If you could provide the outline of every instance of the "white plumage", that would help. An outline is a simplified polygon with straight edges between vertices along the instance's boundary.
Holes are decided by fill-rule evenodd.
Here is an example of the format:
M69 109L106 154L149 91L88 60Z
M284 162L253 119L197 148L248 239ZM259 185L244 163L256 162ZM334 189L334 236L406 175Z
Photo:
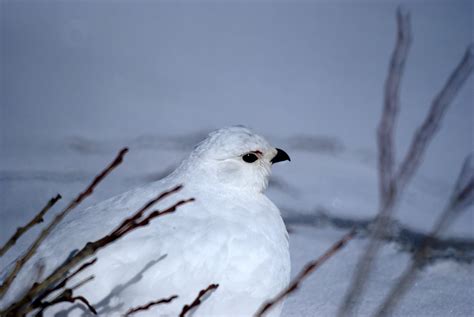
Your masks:
M179 184L185 187L178 193L167 198L152 208L163 209L179 200L194 197L195 201L179 208L175 213L153 220L149 226L137 230L98 253L98 262L77 276L76 281L94 273L95 279L76 291L76 295L85 295L102 316L120 316L131 307L175 294L180 296L170 304L161 305L142 313L138 316L176 316L184 304L190 304L200 290L212 283L219 283L219 288L201 304L193 316L252 316L261 304L288 285L290 272L288 235L278 209L263 193L266 188L272 163L288 158L284 152L273 147L263 138L242 127L232 127L215 131L208 136L172 174L162 180L137 188L81 211L73 211L42 245L35 256L23 269L12 287L0 304L4 308L34 280L35 265L45 265L45 275L65 260L72 250L79 249L87 242L99 238L109 232L128 216L158 194ZM62 305L46 310L46 315L67 316L89 315L87 310L83 310L77 305ZM272 310L268 316L280 316L280 306Z

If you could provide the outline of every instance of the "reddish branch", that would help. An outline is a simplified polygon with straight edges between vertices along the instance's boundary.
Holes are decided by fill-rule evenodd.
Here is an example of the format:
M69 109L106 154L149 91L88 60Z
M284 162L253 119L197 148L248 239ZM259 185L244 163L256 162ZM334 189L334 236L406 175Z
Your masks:
M151 220L157 217L165 215L170 213L175 212L178 207L184 204L194 201L194 198L179 201L173 205L162 211L158 210L152 211L149 215L142 219L144 212L159 201L177 192L182 189L183 185L178 185L172 189L164 192L160 194L155 198L151 200L147 203L132 216L123 221L113 232L101 239L92 244L100 246L105 245L114 241L121 237L128 232L137 228L148 225Z
M95 257L94 259L81 265L77 270L67 276L61 281L56 286L49 288L34 300L31 304L31 310L38 309L38 311L34 316L43 316L44 310L47 308L63 302L67 302L74 303L75 301L79 301L83 303L92 313L96 315L97 313L94 307L82 296L74 296L73 291L86 283L91 281L95 277L90 276L71 287L66 288L59 293L54 299L50 300L44 300L56 291L64 288L69 280L88 267L94 264L98 260Z
M70 258L47 277L42 282L34 284L20 300L10 306L6 311L8 313L23 314L29 312L33 308L30 303L43 292L51 287L51 285L55 285L60 282L69 271L94 254L99 250L114 242L135 229L148 225L151 220L158 217L174 212L180 206L194 200L193 198L179 201L166 209L162 211L158 210L153 211L147 216L143 217L144 212L148 210L154 204L168 196L180 190L182 187L181 185L162 193L147 203L130 217L124 220L117 228L107 235L93 242L89 242L79 251Z
M178 297L177 295L173 295L168 298L152 301L144 305L129 309L125 314L124 317L129 316L135 313L148 310L152 307L162 304L170 303L171 302Z
M73 290L68 288L68 289L63 290L57 297L50 301L45 301L40 303L39 307L36 307L40 309L39 310L36 314L36 316L43 316L43 313L46 308L56 305L60 303L67 302L73 303L77 301L79 301L83 303L89 310L91 312L95 315L97 315L97 313L95 309L88 301L85 297L81 296L74 296L73 294Z
M62 280L53 287L49 288L36 298L35 299L32 305L33 308L39 307L41 306L41 302L51 294L56 291L66 286L67 282L70 280L79 273L86 269L88 267L94 264L97 260L97 258L92 259L92 260L85 263L72 273L63 278ZM78 287L78 285L74 286L69 289L74 289ZM79 286L83 284L82 281Z
M202 302L202 298L209 292L218 288L219 284L210 284L207 288L200 291L197 296L192 303L183 307L181 312L178 317L183 317L194 308L199 306Z
M96 313L95 309L90 305L86 298L73 295L73 290L92 280L93 276L88 277L73 287L65 288L68 281L79 273L95 263L96 259L82 264L85 260L96 253L99 249L103 248L137 228L145 226L153 219L173 212L180 206L193 200L193 199L182 200L162 211L156 210L144 216L145 211L152 207L155 203L180 190L183 186L178 186L159 195L150 201L129 218L125 219L118 227L109 234L93 242L89 242L78 252L57 268L48 276L40 282L33 284L29 290L17 301L0 313L3 316L13 316L24 315L34 310L38 310L37 315L41 316L45 309L62 302L74 302L79 301L86 305L91 312ZM23 266L35 253L39 246L62 219L73 209L92 193L97 185L116 167L123 161L123 157L128 150L126 148L121 150L113 162L98 175L94 179L88 187L81 193L62 211L57 215L32 244L24 255L15 263L15 267L9 274L0 287L0 296L5 293ZM44 215L59 198L52 199L36 217L15 236L11 240L16 241L20 235L36 223L41 222ZM53 300L46 300L55 292L63 289ZM68 273L73 269L73 273ZM76 266L80 267L74 270Z
M4 255L16 242L21 236L33 227L38 224L43 222L44 220L43 218L48 211L54 206L54 204L62 198L60 194L56 194L58 195L50 199L40 212L23 227L18 227L16 231L4 245L0 249L0 257Z
M330 258L345 246L355 235L355 229L353 229L345 235L328 249L325 253L318 258L306 264L302 271L300 271L296 277L290 282L290 284L272 299L264 303L255 314L254 317L261 317L271 308L285 299L289 295L295 291L306 278L316 270Z
M91 184L87 187L85 191L79 194L65 209L55 216L55 217L50 223L40 234L30 246L25 254L17 260L13 269L4 280L0 287L0 299L2 298L24 265L36 252L38 248L50 233L62 220L67 214L81 203L85 199L92 194L96 186L119 165L122 163L124 155L128 152L128 148L123 148L118 154L111 164L107 167L98 175L94 179Z

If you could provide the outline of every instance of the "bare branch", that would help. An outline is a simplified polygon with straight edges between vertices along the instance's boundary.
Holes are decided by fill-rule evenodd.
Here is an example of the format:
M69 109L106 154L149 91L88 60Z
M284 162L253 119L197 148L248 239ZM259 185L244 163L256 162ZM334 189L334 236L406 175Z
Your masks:
M79 301L83 303L89 310L91 312L95 315L97 315L97 311L95 309L88 301L85 297L81 296L73 296L73 292L72 289L66 289L62 292L55 298L52 301L40 302L38 307L35 307L40 309L36 315L37 316L43 316L43 313L46 308L56 305L60 303L67 302L73 303L77 301Z
M474 203L474 155L470 154L465 160L452 194L447 206L429 235L424 240L421 246L414 254L411 263L405 270L382 304L378 308L375 314L376 317L382 317L390 314L396 305L407 291L408 291L415 280L419 269L426 261L428 257L430 248L435 239L461 212Z
M58 195L50 199L40 212L24 226L22 227L18 227L16 231L4 245L0 249L0 257L4 255L16 242L21 236L33 227L38 224L44 221L43 217L44 217L47 212L53 207L56 202L62 198L60 194L56 194Z
M385 86L384 106L381 119L379 124L377 136L379 157L378 163L380 202L380 208L377 223L365 254L359 261L356 271L349 289L338 312L339 317L350 315L363 292L363 288L371 268L372 260L379 249L380 243L378 238L383 235L383 231L389 221L389 216L392 212L396 200L397 192L397 188L396 184L393 180L394 150L394 144L393 142L395 121L399 106L399 91L400 83L411 40L411 30L410 17L409 13L399 8L397 12L397 38L394 50L392 56Z
M159 195L155 198L151 200L146 204L131 217L125 220L110 234L102 239L101 240L113 239L115 240L122 236L126 233L138 227L147 225L154 218L174 212L178 207L184 204L194 201L194 198L179 201L170 207L162 211L156 210L151 212L148 216L141 220L139 218L143 216L144 212L150 208L154 204L170 195L175 193L182 189L183 185L178 185L172 189L164 192Z
M94 264L97 260L97 258L95 258L85 263L72 273L63 278L61 281L54 286L47 289L41 294L37 297L35 298L34 303L38 303L42 301L47 297L57 290L58 290L66 286L67 282L79 273L84 270L88 267ZM77 285L74 287L70 287L72 290L78 287Z
M91 275L73 285L68 288L72 290L74 290L73 291L81 287L94 279L96 277L93 275Z
M440 126L443 117L448 107L463 85L471 73L474 67L474 49L471 45L467 50L463 58L459 64L448 79L444 87L438 94L432 103L431 107L424 121L415 134L406 156L400 165L398 170L388 183L387 188L387 176L388 174L386 170L388 163L381 164L386 161L383 157L389 155L383 144L379 143L379 166L381 194L381 206L377 218L376 226L366 251L360 259L350 287L338 312L339 317L351 315L353 310L358 304L360 298L364 292L365 285L371 271L374 259L381 245L380 239L384 236L386 228L391 220L391 215L395 208L396 203L400 198L401 194L419 166L429 144ZM403 19L397 19L400 28L400 23L404 21ZM381 126L384 125L382 121Z
M201 303L202 298L209 292L218 288L219 284L210 284L207 288L200 291L197 296L192 303L183 307L181 312L178 317L185 317L186 314L194 308L199 306Z
M419 166L429 144L440 127L442 119L446 111L461 88L467 80L472 72L474 67L474 43L467 49L462 59L450 76L442 89L432 102L430 110L421 126L417 129L405 158L401 164L396 177L399 187L403 188L412 177Z
M63 282L65 286L67 282L79 273L86 269L88 267L96 263L97 259L98 258L93 258L93 259L87 262L82 265L75 271L66 277Z
M325 253L318 258L306 264L302 271L300 271L296 277L292 280L288 286L279 293L272 299L262 304L258 311L254 315L254 317L260 317L264 315L270 308L284 300L287 296L294 292L305 279L317 269L346 245L349 241L353 239L356 233L355 229L353 229L345 235L328 249Z
M157 301L152 301L142 306L138 306L134 308L129 309L125 314L124 317L129 316L133 314L141 311L145 311L150 309L150 308L158 305L172 302L175 299L179 297L177 295L173 295L168 298L156 300Z
M88 309L95 315L97 315L97 313L95 309L88 301L85 297L81 296L75 296L74 298L73 296L69 302L74 303L76 301L80 301L87 306Z
M399 9L397 12L397 40L392 55L388 73L385 83L384 104L382 115L377 132L377 139L379 151L378 163L379 165L379 182L381 197L385 197L389 194L391 181L393 176L393 169L395 157L394 132L397 115L399 111L399 96L400 84L406 62L408 52L411 42L411 33L410 18L409 14Z
M473 204L474 204L474 152L467 156L464 162L460 173L458 178L452 195L450 201L450 203L454 212L457 212L462 210Z
M97 259L93 259L93 260L87 263L82 266L75 272L66 278L62 281L57 286L47 290L36 299L31 305L31 310L38 309L40 310L34 316L42 316L44 310L47 308L63 302L69 302L80 301L84 303L92 313L97 314L95 308L88 302L86 298L82 296L74 297L73 294L74 291L94 279L94 276L92 275L65 289L57 296L53 300L49 301L45 301L44 299L50 296L57 290L58 290L65 286L68 280L87 267L95 263Z
M51 287L51 285L55 285L62 280L67 273L76 266L89 257L93 255L99 250L119 239L130 232L140 227L147 226L152 219L174 212L179 207L194 200L193 198L179 201L166 209L162 211L156 210L152 212L147 216L141 219L145 211L158 201L180 190L183 187L180 185L159 195L155 198L151 200L130 217L125 220L115 229L107 235L93 242L88 242L84 247L51 273L51 274L42 281L33 285L20 300L10 306L5 312L23 313L30 311L31 307L30 303L40 294Z
M91 184L87 187L85 191L79 194L65 209L55 216L55 217L30 246L25 254L17 260L13 269L8 275L0 286L0 299L2 298L21 269L28 260L33 256L40 245L50 233L62 220L67 214L81 203L85 199L92 194L96 186L115 168L122 163L124 155L128 152L128 148L123 148L118 154L111 164L107 167L98 175L94 179Z

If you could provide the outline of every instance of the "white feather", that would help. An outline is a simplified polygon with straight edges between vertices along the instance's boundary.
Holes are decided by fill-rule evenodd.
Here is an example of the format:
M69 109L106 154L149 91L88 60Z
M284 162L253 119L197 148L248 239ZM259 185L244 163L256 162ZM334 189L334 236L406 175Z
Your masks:
M86 243L107 234L123 220L159 193L181 183L185 186L179 193L169 197L152 208L163 209L181 199L194 197L196 201L180 207L175 213L154 220L146 227L137 230L99 252L97 262L79 275L69 285L92 274L96 279L77 290L75 294L85 296L102 316L120 316L131 307L176 294L178 298L170 304L161 305L140 314L140 316L177 316L183 305L191 303L199 291L212 283L220 284L218 289L207 298L196 311L194 316L251 316L264 301L275 295L288 284L290 271L289 249L287 232L278 209L263 193L267 185L272 159L278 152L264 139L243 127L232 127L212 132L207 139L200 143L185 161L168 177L109 199L87 209L74 211L50 236L41 246L34 258L26 265L5 297L1 301L0 306L5 307L32 283L35 267L39 262L46 267L46 275L66 259L72 250L79 249ZM78 306L60 305L46 310L46 315L68 316L89 315ZM244 163L241 156L251 151L260 151L259 158L255 163ZM279 316L282 306L274 308L269 316Z

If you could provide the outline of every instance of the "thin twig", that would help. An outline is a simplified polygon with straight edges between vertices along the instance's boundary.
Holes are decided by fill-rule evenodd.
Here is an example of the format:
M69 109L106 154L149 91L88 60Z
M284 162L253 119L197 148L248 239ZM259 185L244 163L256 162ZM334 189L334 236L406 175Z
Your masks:
M396 284L392 288L381 305L376 309L375 317L382 317L390 314L403 296L410 288L415 280L418 273L418 269L426 262L429 254L429 250L435 238L441 234L451 221L460 215L461 211L466 209L474 203L474 157L471 153L465 160L452 194L447 206L435 225L431 232L424 240L420 248L415 253L410 264L403 273Z
M71 298L70 302L73 303L76 301L80 301L87 306L88 309L95 315L97 315L97 313L95 309L88 301L85 297L81 296L76 296Z
M48 211L54 206L54 204L62 198L60 194L56 194L58 195L50 199L40 212L24 226L18 227L16 231L4 245L0 249L0 257L4 255L16 242L21 236L33 227L38 224L43 222L44 220L43 218Z
M33 302L31 306L32 310L40 308L40 311L36 315L36 316L40 315L41 316L45 308L58 304L62 302L72 302L75 300L79 300L86 304L90 311L94 313L96 312L95 308L91 305L88 302L83 296L75 297L73 296L73 292L94 279L93 275L89 276L73 285L63 290L56 298L51 301L45 301L44 299L48 297L57 290L58 290L65 286L70 279L89 266L95 263L96 258L91 261L83 265L77 270L72 274L67 277L62 281L55 287L47 290L42 294ZM64 298L64 294L69 294L72 294ZM71 296L74 300L70 301Z
M35 298L35 300L33 304L33 307L42 301L51 294L57 290L58 290L66 286L67 282L73 278L75 276L84 270L88 267L94 264L97 260L97 258L95 258L83 264L76 270L72 273L66 276L58 283L54 286L47 289L41 294ZM72 290L75 287L71 287Z
M85 191L79 194L65 209L55 216L55 217L50 223L40 234L30 246L25 254L17 260L13 269L4 280L0 287L0 299L2 298L21 269L30 258L35 254L37 249L50 233L62 220L67 214L81 203L85 199L92 194L96 186L115 168L122 163L124 155L128 152L128 148L123 148L118 154L111 164L107 167L98 175L94 179L91 184L87 187Z
M399 110L399 95L401 79L403 74L411 42L411 35L410 16L400 8L397 12L397 41L392 55L387 78L385 82L384 105L380 122L377 131L377 139L379 151L378 163L379 165L379 182L381 197L387 197L391 189L390 185L393 175L393 170L395 158L394 131L397 117Z
M74 290L72 291L76 290L86 284L93 280L96 277L93 275L91 275L81 280L75 284L69 287L69 289Z
M194 308L199 306L201 303L203 296L212 290L214 290L218 288L219 284L210 284L208 287L200 291L197 296L192 303L183 307L181 312L178 317L185 317L186 314Z
M65 262L64 264L57 268L47 277L41 282L33 285L20 300L16 302L7 308L6 312L22 313L26 313L31 310L30 302L40 294L63 279L67 272L89 257L93 255L99 250L114 242L135 229L148 225L151 220L158 217L174 212L180 206L193 201L193 198L179 201L166 209L162 211L156 210L152 212L144 218L140 219L144 212L157 202L162 199L180 190L183 186L179 185L174 188L159 195L147 203L129 218L123 221L117 228L107 235L93 242L88 242L84 247Z
M83 303L89 310L91 312L95 315L97 315L97 311L95 309L88 301L85 297L81 296L73 296L73 291L70 289L65 289L64 291L51 301L41 302L38 308L40 309L36 316L42 316L45 309L52 306L56 305L60 303L67 302L74 303L75 301L79 301Z
M145 311L150 309L150 308L158 305L172 302L175 299L179 297L177 295L173 295L168 298L161 299L154 301L152 301L144 305L129 309L125 314L124 317L129 316L133 314L141 311Z
M432 102L429 112L421 126L417 130L414 136L408 151L398 171L396 178L400 188L404 188L407 183L412 177L419 166L425 153L427 148L435 133L439 130L443 116L457 94L469 77L474 68L474 44L471 44L466 50L463 58L451 74L444 86Z
M260 317L264 315L270 308L284 300L287 296L294 292L306 278L316 270L330 258L334 255L340 250L352 239L353 239L356 233L355 229L353 229L345 235L328 249L325 253L318 258L306 264L304 268L298 274L290 283L289 286L284 289L279 293L272 299L264 303L254 315L254 317Z
M452 208L454 212L458 212L465 209L473 204L474 204L474 152L471 152L466 158L455 186L454 189L453 194L451 197L451 202Z
M356 271L349 289L338 312L339 317L350 315L363 292L363 288L371 268L372 261L380 246L380 242L378 238L383 235L383 231L389 221L389 216L392 212L396 201L397 189L396 184L393 180L393 169L395 152L393 139L394 137L394 127L399 106L399 87L411 40L411 26L409 13L399 8L396 15L397 27L397 38L391 60L386 81L385 88L384 106L381 119L379 124L377 136L379 156L378 163L380 203L380 210L376 226L368 247L364 255L359 261Z

